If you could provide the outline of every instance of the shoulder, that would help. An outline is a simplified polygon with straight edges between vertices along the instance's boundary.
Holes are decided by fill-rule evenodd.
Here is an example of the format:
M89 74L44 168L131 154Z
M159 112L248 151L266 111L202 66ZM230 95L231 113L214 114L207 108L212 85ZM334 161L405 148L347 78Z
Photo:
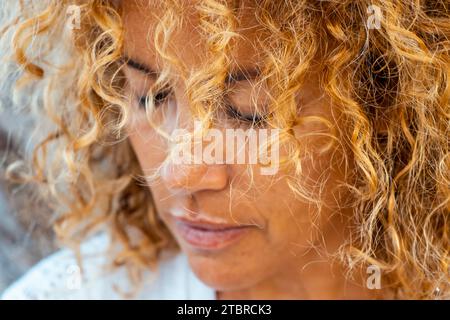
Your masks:
M183 254L164 254L156 270L144 273L141 287L137 288L131 282L125 267L109 268L107 253L109 246L109 238L103 233L83 243L81 247L82 270L79 266L75 255L71 250L65 249L59 251L44 259L28 271L25 275L10 286L3 294L1 298L10 300L27 299L123 299L127 298L144 299L214 299L214 291L207 287L197 279L190 269L187 259Z
M46 299L69 298L75 296L80 290L89 280L81 274L89 276L97 272L102 267L106 260L103 254L107 251L108 241L106 235L101 235L90 239L83 244L80 249L83 261L83 274L77 262L76 256L74 252L68 249L60 250L45 258L34 266L23 276L9 287L2 295L2 299Z

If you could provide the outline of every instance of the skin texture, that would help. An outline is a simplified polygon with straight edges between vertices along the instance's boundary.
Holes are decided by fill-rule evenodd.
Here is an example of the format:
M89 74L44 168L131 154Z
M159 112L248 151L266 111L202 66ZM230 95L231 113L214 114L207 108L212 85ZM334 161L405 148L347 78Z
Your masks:
M327 182L322 195L324 207L318 217L316 208L312 204L295 197L288 186L286 177L293 172L281 170L274 176L261 176L256 164L251 166L254 174L251 179L246 165L224 164L176 165L169 162L165 164L158 179L148 183L154 198L159 216L172 233L189 260L191 267L200 280L216 290L218 299L233 298L253 299L264 298L366 298L374 294L365 288L365 279L346 280L340 266L329 258L346 239L350 209L337 208L345 194L338 194L336 188L344 178L342 155L337 151L321 153L313 152L303 162L304 176L313 193L315 184L326 176ZM145 111L138 106L138 98L148 92L153 80L142 72L128 66L124 69L132 114L128 126L129 138L144 173L151 174L163 163L167 155L167 143L146 120ZM198 215L210 218L219 218L233 225L250 225L247 232L237 241L221 250L200 250L191 246L180 236L172 216L173 211L187 212L194 217ZM151 42L147 42L154 29L154 19L132 1L123 1L123 13L125 33L125 52L127 56L156 70L161 66ZM154 121L166 129L180 125L189 130L193 121L187 100L183 93L185 83L179 81L173 84L174 94L166 103L158 108ZM318 86L318 70L314 70L299 95L299 115L321 115L337 126L337 115L328 99ZM171 45L178 58L194 70L203 60L202 40L195 30L195 16L191 16L184 28L177 33ZM258 50L250 45L258 35L255 28L247 28L242 33L247 41L238 42L234 57L238 67L251 68L259 64ZM261 99L248 81L241 81L233 85L237 93L229 98L240 112L251 112L250 98ZM300 136L321 129L321 124L306 124L295 127L295 133ZM242 19L250 26L255 23L247 12ZM306 140L311 146L317 145L321 142L318 138ZM224 128L232 124L233 119L222 122ZM180 123L174 124L175 116L180 118ZM158 14L158 9L154 8L151 13Z

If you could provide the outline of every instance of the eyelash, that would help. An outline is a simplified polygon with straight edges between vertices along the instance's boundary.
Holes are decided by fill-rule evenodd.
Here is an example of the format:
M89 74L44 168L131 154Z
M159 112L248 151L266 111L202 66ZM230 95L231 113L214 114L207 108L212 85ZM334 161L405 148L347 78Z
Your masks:
M262 125L265 121L265 117L257 114L244 114L240 112L240 111L230 104L226 104L226 114L230 117L237 120L247 123L258 125Z
M239 111L232 105L227 103L225 106L226 108L226 114L230 117L239 121L259 125L265 123L265 117L260 115L254 114L244 114ZM157 92L153 99L154 99L154 104L156 108L163 104L173 91L169 89ZM147 100L149 96L145 95L138 98L139 106L145 108Z
M170 96L171 92L170 88L166 90L162 90L156 93L156 94L153 98L153 100L155 107L158 107L165 102L168 97ZM146 102L149 96L148 95L144 95L144 96L139 97L138 101L140 107L145 108L146 104Z

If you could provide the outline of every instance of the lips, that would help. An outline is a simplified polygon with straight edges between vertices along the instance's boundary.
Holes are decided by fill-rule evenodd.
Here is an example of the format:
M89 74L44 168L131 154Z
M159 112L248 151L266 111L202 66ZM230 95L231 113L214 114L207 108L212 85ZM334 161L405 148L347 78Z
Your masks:
M175 217L175 225L179 234L183 240L194 248L210 250L217 250L226 248L237 241L248 232L252 229L253 226L247 225L237 225L212 222L204 219L197 219L193 220L181 217Z

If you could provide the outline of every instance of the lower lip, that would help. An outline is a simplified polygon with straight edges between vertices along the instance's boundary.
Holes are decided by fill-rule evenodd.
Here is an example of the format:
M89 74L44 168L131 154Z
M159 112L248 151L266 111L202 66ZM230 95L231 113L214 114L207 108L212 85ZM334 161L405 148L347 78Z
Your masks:
M236 241L249 231L249 227L243 227L223 229L217 230L209 229L205 229L198 227L193 226L183 222L177 222L176 224L180 235L187 243L194 247L201 249L217 250L227 247Z

